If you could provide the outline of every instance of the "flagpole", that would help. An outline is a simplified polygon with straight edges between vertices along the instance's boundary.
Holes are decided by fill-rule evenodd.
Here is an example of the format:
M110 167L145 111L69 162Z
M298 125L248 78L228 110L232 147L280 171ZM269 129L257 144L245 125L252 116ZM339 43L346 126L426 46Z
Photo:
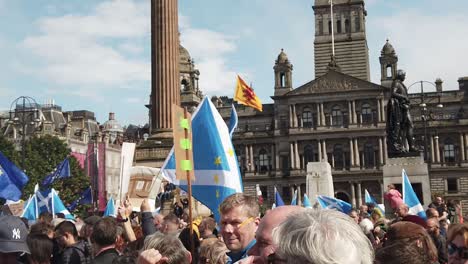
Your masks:
M123 155L121 161L120 179L120 188L119 197L119 201L122 201L122 195L123 189L122 191L123 177L123 170L125 158Z
M331 31L332 47L332 56L335 57L335 53L334 40L334 21L333 17L334 19L333 12L333 0L330 0L331 17Z
M54 201L54 197L55 191L52 187L52 192L51 190L52 195L51 199L52 211L53 218L55 218L55 214Z
M192 185L191 181L190 172L189 170L186 170L187 183L188 189L188 193L189 213L189 220L190 240L190 247L192 256L194 255L195 251L194 243L193 238L193 229L192 220L193 222L192 215ZM188 115L187 114L187 109L188 108L184 107L184 119L187 119ZM185 151L186 156L187 160L190 156L189 151L190 151L187 147ZM187 133L189 133L187 129L184 129L185 137L186 138L188 138L189 134Z

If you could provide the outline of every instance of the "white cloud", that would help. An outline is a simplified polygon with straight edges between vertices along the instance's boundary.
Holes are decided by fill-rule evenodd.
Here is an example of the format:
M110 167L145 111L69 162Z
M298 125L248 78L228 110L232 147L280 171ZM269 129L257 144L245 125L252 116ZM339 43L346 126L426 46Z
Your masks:
M406 70L408 80L407 85L419 80L425 80L433 82L439 77L444 80L444 89L458 89L457 78L468 75L468 53L465 52L468 41L468 18L460 14L427 15L415 10L407 10L389 17L379 18L379 25L380 29L387 33L389 38L397 53L399 59L398 63L398 67ZM375 73L374 80L380 80L380 72ZM434 89L433 87L428 87L427 90Z
M200 80L200 87L205 94L214 95L224 95L226 92L226 87L232 88L233 81L236 77L236 72L229 67L229 63L228 54L233 52L237 49L235 41L238 37L206 29L192 28L188 19L184 15L179 16L181 23L181 43L189 52L191 56L195 61L195 66L201 71Z
M111 86L119 88L125 87L128 82L137 81L148 81L150 77L150 60L145 58L137 59L130 59L116 47L126 47L126 53L131 49L138 52L138 47L130 48L132 40L139 44L138 40L149 36L149 10L147 1L115 0L98 4L90 15L69 14L58 17L43 17L37 23L42 34L28 37L23 41L23 47L37 56L45 64L31 70L31 66L25 66L38 75L46 78L54 83L65 85L80 85L84 90L89 84L94 90L97 85L103 88Z

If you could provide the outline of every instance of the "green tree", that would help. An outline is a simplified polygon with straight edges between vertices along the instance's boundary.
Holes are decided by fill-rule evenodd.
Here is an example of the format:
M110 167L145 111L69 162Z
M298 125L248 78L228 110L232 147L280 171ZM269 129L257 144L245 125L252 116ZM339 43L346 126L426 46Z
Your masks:
M23 199L27 199L34 191L34 186L37 184L41 185L46 176L50 174L57 166L61 162L72 152L67 146L65 142L54 136L46 135L47 136L34 137L27 141L25 145L26 156L25 163L25 171L30 180L23 190ZM69 156L70 164L71 177L56 180L49 186L55 189L66 206L78 198L82 191L90 186L89 178L85 175L84 170L80 167L78 162L74 157ZM81 214L86 208L86 206L79 206L75 213Z
M5 136L0 135L0 151L11 161L18 165L19 155L18 151L15 148L14 144L4 137Z

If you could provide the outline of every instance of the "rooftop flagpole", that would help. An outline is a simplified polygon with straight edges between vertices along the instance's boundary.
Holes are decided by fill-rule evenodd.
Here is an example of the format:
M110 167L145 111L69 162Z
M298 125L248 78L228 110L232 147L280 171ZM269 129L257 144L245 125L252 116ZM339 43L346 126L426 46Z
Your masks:
M330 11L331 21L331 31L332 47L332 56L335 57L335 53L334 38L334 25L333 4L333 0L330 0L330 5L331 13Z

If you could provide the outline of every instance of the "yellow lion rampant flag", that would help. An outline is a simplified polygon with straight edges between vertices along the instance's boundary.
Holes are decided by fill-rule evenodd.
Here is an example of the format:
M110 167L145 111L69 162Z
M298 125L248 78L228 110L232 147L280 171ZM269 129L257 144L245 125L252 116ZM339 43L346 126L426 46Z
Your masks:
M236 90L234 96L234 100L244 105L249 106L256 109L260 111L262 111L262 104L259 98L257 97L252 88L247 85L243 79L242 80L240 76L237 76L237 81Z

